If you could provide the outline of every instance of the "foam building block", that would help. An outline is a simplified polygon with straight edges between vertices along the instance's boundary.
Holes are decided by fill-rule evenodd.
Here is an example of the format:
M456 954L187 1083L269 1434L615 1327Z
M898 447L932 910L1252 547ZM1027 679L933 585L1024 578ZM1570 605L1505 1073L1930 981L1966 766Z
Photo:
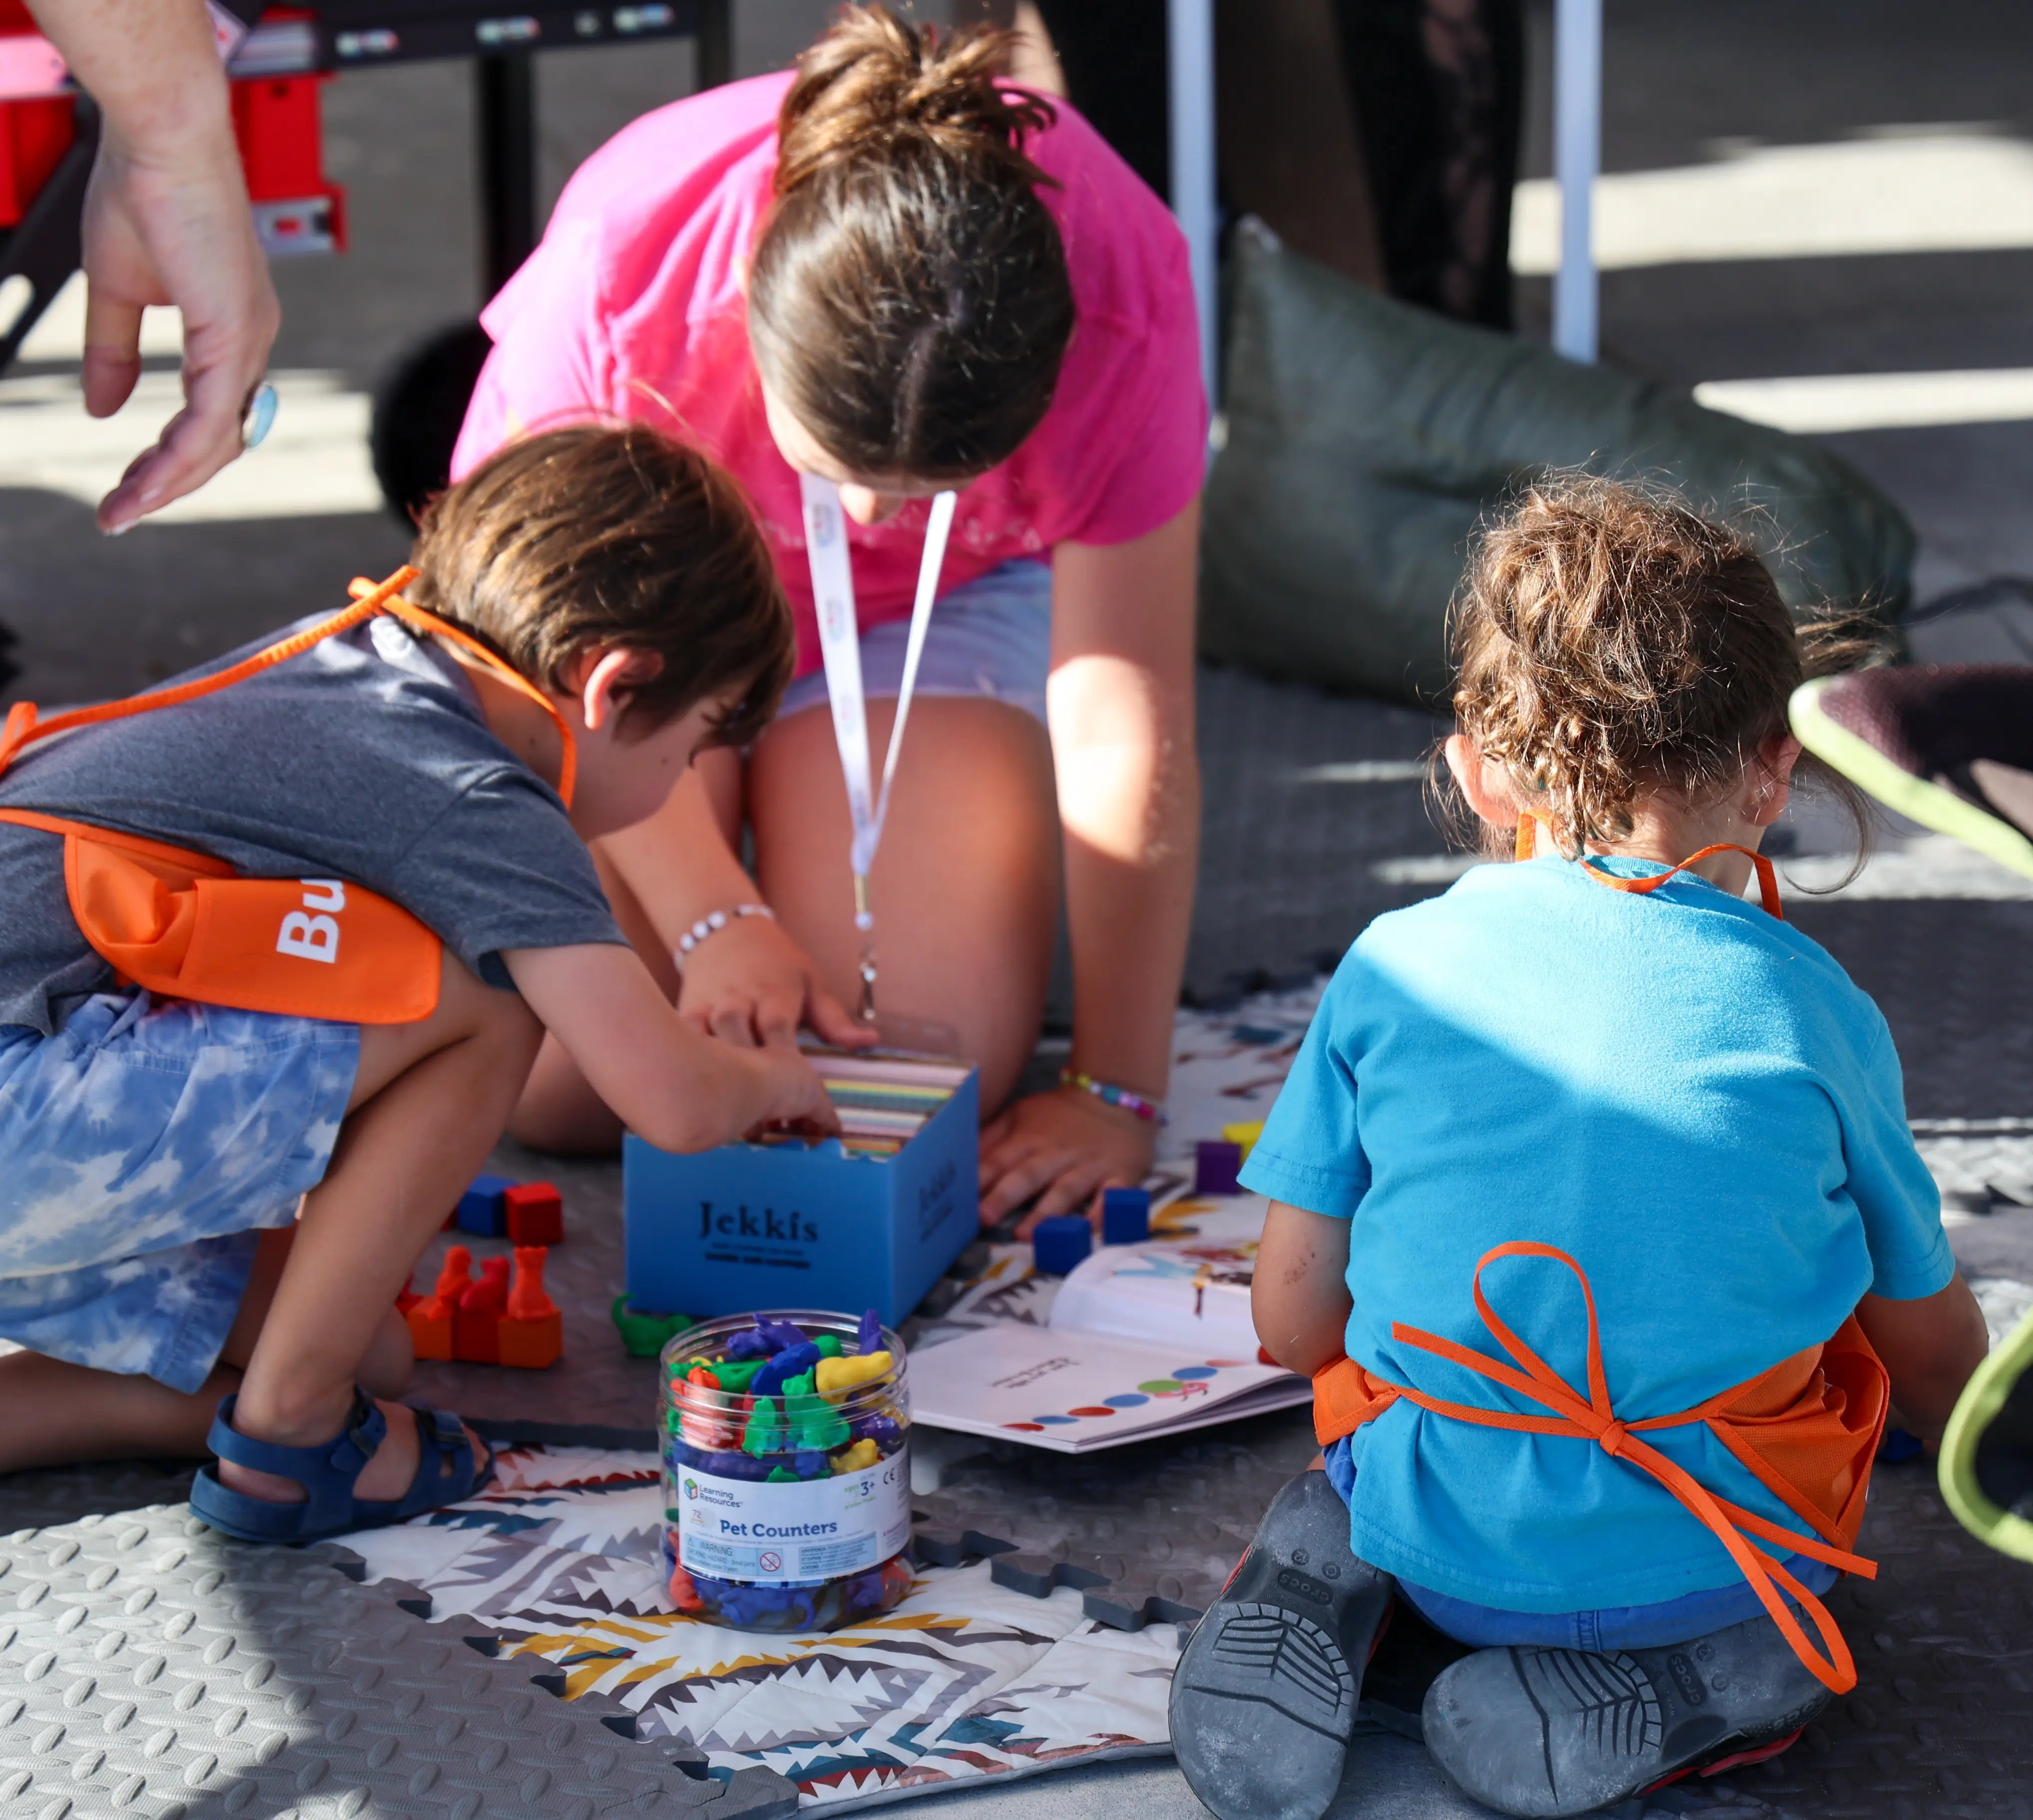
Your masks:
M1251 1153L1264 1131L1265 1121L1260 1120L1226 1124L1222 1129L1221 1138L1224 1141L1240 1146L1243 1161L1246 1163Z
M1085 1215L1070 1214L1040 1220L1032 1231L1035 1268L1041 1273L1060 1275L1069 1273L1091 1254L1093 1242L1092 1228Z
M509 1291L510 1265L507 1258L494 1257L483 1261L479 1276L462 1292L452 1316L452 1357L455 1361L474 1363L499 1362L497 1329Z
M1103 1243L1107 1245L1133 1245L1144 1243L1150 1236L1151 1205L1149 1190L1141 1187L1108 1187L1103 1194Z
M405 1313L411 1332L414 1355L420 1360L451 1361L454 1357L455 1316L460 1298L472 1283L471 1254L465 1246L455 1246L448 1251L432 1295L414 1303Z
M515 1274L496 1331L500 1365L537 1370L555 1364L563 1355L561 1312L545 1291L543 1279L548 1249L540 1246L517 1246L515 1250Z
M477 1177L462 1196L453 1213L452 1224L461 1231L477 1236L497 1237L504 1235L505 1223L505 1194L515 1185L506 1178L485 1174Z
M1228 1196L1241 1192L1238 1175L1245 1159L1241 1144L1225 1139L1200 1141L1196 1145L1194 1194L1203 1196Z
M504 1235L515 1246L551 1246L561 1243L563 1236L562 1201L557 1187L546 1181L513 1184L504 1190Z

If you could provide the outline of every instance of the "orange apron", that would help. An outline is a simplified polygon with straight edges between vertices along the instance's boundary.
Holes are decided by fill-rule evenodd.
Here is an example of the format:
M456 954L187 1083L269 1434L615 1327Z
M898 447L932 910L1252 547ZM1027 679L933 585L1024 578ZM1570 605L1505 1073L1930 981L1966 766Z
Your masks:
M442 962L440 937L402 907L356 884L335 879L251 879L204 853L32 809L0 809L0 820L64 836L66 888L72 914L89 946L112 966L123 985L138 985L159 996L261 1012L365 1024L402 1024L429 1017L438 1003ZM0 774L26 746L74 729L155 711L219 692L383 613L470 651L549 712L563 740L559 795L571 805L576 753L570 730L548 697L464 631L402 600L399 592L417 572L406 566L377 586L356 581L354 605L213 675L120 701L75 710L39 723L33 704L16 704L0 733Z
M1852 1315L1832 1337L1687 1411L1627 1422L1616 1415L1608 1392L1595 1304L1586 1273L1571 1255L1548 1244L1519 1241L1496 1246L1479 1261L1471 1288L1477 1310L1511 1364L1422 1330L1392 1323L1392 1339L1479 1373L1552 1413L1537 1416L1450 1402L1383 1380L1342 1357L1314 1377L1316 1432L1323 1448L1353 1433L1402 1398L1429 1412L1481 1426L1583 1440L1656 1479L1720 1540L1803 1665L1835 1693L1848 1693L1857 1682L1853 1659L1839 1628L1821 1602L1753 1538L1866 1578L1875 1578L1876 1564L1851 1553L1863 1518L1869 1475L1889 1411L1888 1376ZM1587 1396L1571 1387L1498 1317L1481 1290L1481 1273L1494 1259L1507 1257L1545 1258L1566 1266L1580 1283L1588 1310ZM1716 1495L1641 1437L1642 1432L1703 1422L1746 1469L1814 1533L1800 1534ZM1604 884L1642 895L1720 847L1709 847L1668 873L1625 880L1589 869ZM1769 862L1754 853L1767 910L1779 915L1778 893ZM1809 1616L1828 1654L1818 1651L1779 1593L1782 1587ZM1519 857L1531 857L1530 820L1520 823Z

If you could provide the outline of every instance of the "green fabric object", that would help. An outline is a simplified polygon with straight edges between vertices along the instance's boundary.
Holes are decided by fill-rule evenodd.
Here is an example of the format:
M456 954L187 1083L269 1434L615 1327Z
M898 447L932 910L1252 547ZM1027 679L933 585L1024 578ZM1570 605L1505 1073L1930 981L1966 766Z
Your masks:
M840 1357L842 1352L841 1342L837 1335L829 1332L822 1334L811 1342L822 1357L827 1358Z
M762 1359L750 1360L724 1360L711 1362L709 1366L723 1392L732 1394L746 1394L752 1381L766 1361Z
M743 1447L751 1456L759 1457L785 1450L785 1433L776 1400L766 1396L756 1400L743 1435Z
M1446 620L1477 525L1525 483L1549 469L1575 469L1672 485L1701 508L1742 522L1765 552L1784 597L1798 615L1834 607L1894 621L1910 604L1915 533L1895 506L1845 462L1811 442L1705 409L1667 386L1604 367L1574 364L1533 343L1458 323L1370 291L1286 249L1261 224L1245 221L1234 236L1225 443L1212 466L1204 498L1200 630L1205 656L1283 679L1443 706L1451 688Z

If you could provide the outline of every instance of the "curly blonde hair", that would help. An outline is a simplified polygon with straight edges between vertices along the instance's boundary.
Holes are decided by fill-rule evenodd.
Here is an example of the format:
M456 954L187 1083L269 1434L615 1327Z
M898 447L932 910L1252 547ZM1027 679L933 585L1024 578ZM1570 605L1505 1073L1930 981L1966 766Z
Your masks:
M1577 473L1544 477L1481 535L1452 616L1458 675L1454 706L1460 731L1530 794L1566 854L1629 838L1639 795L1664 790L1690 804L1734 783L1767 740L1786 732L1788 698L1806 677L1864 661L1877 648L1850 624L1830 619L1796 626L1754 544L1738 529L1704 517L1671 491ZM1837 797L1856 820L1860 846L1869 834L1868 809L1851 786L1808 757L1796 768L1797 779Z

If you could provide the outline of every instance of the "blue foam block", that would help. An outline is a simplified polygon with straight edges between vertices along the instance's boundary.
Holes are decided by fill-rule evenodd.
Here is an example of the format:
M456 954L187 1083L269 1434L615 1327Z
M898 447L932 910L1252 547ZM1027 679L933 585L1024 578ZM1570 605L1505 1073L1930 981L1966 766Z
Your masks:
M510 1179L484 1173L476 1178L460 1198L455 1212L455 1224L460 1231L478 1236L502 1237L506 1229L505 1190L515 1185Z
M1141 1244L1150 1237L1151 1204L1149 1190L1140 1187L1112 1187L1104 1190L1103 1213L1103 1243L1110 1246Z
M1041 1220L1032 1231L1035 1269L1043 1273L1063 1275L1069 1273L1092 1253L1093 1235L1090 1223L1084 1215L1065 1215Z

